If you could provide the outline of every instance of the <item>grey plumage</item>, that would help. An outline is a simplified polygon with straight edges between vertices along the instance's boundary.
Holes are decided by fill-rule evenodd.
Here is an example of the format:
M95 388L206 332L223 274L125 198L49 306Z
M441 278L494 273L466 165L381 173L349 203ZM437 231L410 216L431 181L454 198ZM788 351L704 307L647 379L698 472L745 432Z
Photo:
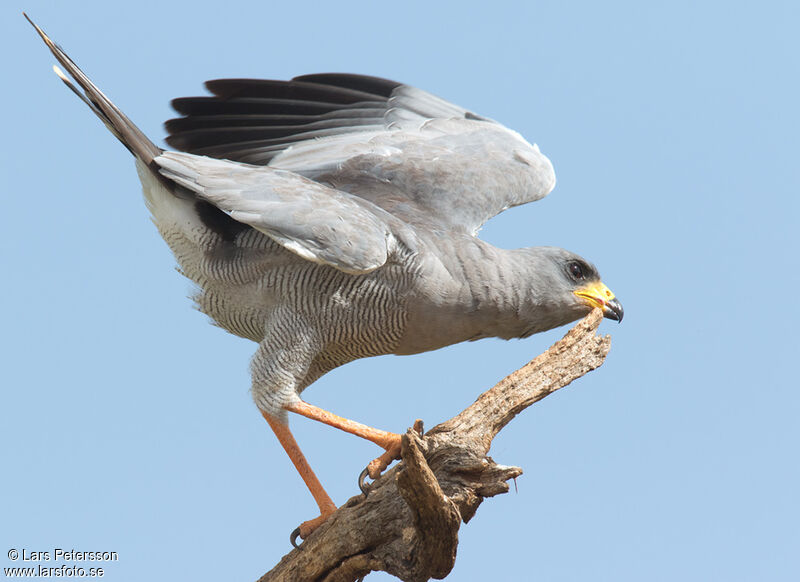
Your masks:
M613 319L622 319L622 309L606 287L601 298L598 273L592 265L568 251L547 247L512 250L497 249L474 236L485 221L504 209L542 198L552 190L556 180L549 160L517 133L423 91L393 81L345 74L308 75L289 81L221 80L207 83L214 97L176 99L175 108L186 116L167 123L170 144L189 153L164 152L145 137L37 27L57 59L81 87L83 93L66 81L132 152L154 222L175 255L182 272L197 285L196 304L223 329L259 343L252 365L253 397L261 410L280 419L302 390L326 372L354 359L387 353L412 354L483 337L523 337L573 321L598 305Z

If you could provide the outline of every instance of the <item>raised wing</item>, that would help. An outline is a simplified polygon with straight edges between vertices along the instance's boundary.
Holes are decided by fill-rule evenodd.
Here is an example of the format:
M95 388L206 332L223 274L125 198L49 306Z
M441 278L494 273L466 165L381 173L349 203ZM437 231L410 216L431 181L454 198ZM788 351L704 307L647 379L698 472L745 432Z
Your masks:
M291 172L175 152L165 152L154 160L162 175L195 193L235 219L264 233L286 248L307 260L332 266L349 273L366 273L385 264L393 238L386 223L368 207L372 205L351 195L320 184Z
M206 85L214 96L177 99L172 104L184 117L167 122L169 145L188 152L287 170L369 200L410 224L475 233L486 220L507 208L542 198L552 190L556 179L550 161L517 133L419 89L379 78L340 74L323 74L298 77L288 82L239 79L210 81Z

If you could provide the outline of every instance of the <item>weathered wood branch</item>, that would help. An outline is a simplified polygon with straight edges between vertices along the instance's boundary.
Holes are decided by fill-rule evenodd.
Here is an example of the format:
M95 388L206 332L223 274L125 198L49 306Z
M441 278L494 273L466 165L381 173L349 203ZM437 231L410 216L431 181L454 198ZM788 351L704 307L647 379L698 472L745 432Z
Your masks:
M445 578L455 563L459 524L471 520L484 499L510 490L507 481L522 474L522 468L497 464L487 455L494 437L521 411L602 364L610 348L610 337L595 335L603 314L595 309L548 350L480 396L474 403L455 417L436 426L422 437L412 428L403 437L401 462L376 480L366 498L362 495L351 498L322 526L304 541L300 549L289 553L269 572L260 578L259 582L297 581L352 582L374 570L385 571L407 582Z

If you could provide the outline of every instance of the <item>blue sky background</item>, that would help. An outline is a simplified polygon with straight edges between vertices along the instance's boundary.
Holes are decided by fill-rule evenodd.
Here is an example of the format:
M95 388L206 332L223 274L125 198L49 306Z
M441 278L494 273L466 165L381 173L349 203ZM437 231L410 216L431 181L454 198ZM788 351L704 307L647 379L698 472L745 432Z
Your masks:
M316 506L249 397L248 363L255 345L213 328L185 297L191 290L148 218L131 157L49 70L54 60L19 13L25 9L147 134L160 144L171 97L203 94L202 81L222 77L286 78L306 73L344 70L406 81L508 125L538 144L555 165L559 183L550 198L503 214L488 224L481 236L499 246L561 245L594 261L627 310L624 324L603 323L601 330L614 336L606 365L523 413L496 439L491 454L498 462L524 467L517 491L488 501L461 532L458 563L448 580L771 581L800 580L800 397L797 377L799 272L798 10L794 2L587 2L329 3L79 2L5 2L0 10L0 44L4 53L3 138L0 142L2 305L0 428L3 456L0 492L0 564L10 566L6 550L114 550L121 558L105 565L107 580L256 580L288 550L288 533L301 521L316 516ZM522 341L486 340L412 357L385 357L352 363L329 374L304 393L309 402L385 429L401 431L419 416L429 427L459 412L481 392L546 348L566 330L557 330ZM293 420L296 437L337 504L356 494L357 473L378 452L373 445L303 419Z

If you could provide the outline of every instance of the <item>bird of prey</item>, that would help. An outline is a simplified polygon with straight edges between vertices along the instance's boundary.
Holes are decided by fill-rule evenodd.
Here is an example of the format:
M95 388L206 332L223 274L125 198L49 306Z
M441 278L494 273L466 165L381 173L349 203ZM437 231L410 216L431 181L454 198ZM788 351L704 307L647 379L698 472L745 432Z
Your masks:
M252 363L252 397L319 505L320 517L302 523L292 536L305 538L336 510L289 431L287 411L306 416L374 442L386 451L367 466L370 476L377 477L399 454L400 436L334 415L300 399L303 390L325 373L355 359L384 354L414 354L484 337L521 338L572 322L598 307L610 320L622 320L623 308L589 261L561 248L538 247L509 250L496 248L475 236L483 222L507 208L543 198L555 185L551 162L516 132L419 89L384 79L348 74L312 74L286 81L227 79L206 82L212 96L175 99L172 106L183 116L167 122L169 152L153 144L39 27L31 22L72 81L56 66L56 72L134 156L144 196L158 230L175 255L182 273L197 285L196 303L218 326L258 344Z

